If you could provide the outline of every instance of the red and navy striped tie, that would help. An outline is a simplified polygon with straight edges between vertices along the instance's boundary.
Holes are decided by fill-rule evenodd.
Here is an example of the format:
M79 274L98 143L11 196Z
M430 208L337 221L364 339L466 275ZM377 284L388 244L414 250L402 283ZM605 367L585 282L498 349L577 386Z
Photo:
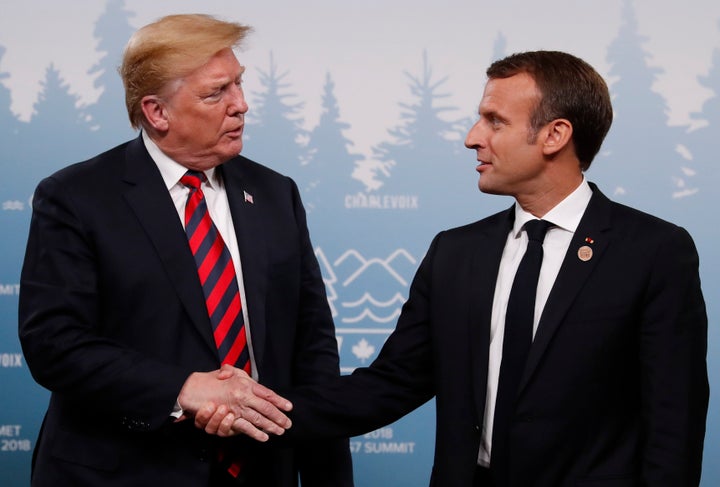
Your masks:
M251 369L239 289L231 255L220 234L211 219L201 185L206 179L205 173L189 170L180 180L181 184L187 186L190 190L185 209L185 228L189 243L197 265L199 277L206 300L207 309L213 329L214 338L221 364L229 364L243 369L250 375Z

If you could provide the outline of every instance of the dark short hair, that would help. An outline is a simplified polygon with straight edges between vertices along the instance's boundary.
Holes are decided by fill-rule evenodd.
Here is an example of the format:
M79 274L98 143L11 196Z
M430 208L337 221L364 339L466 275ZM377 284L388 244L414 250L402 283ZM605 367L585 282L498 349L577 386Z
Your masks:
M488 79L506 78L525 72L533 78L541 95L537 105L531 116L532 137L536 136L541 127L558 118L566 119L572 124L573 130L572 140L582 169L586 170L598 152L612 122L613 114L609 91L606 83L593 67L581 59L570 54L557 51L533 51L513 54L495 62L487 69Z

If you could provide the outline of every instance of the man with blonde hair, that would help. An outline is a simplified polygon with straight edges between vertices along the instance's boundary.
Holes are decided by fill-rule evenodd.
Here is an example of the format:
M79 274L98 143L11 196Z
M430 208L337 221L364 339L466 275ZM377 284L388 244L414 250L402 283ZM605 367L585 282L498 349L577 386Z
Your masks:
M35 192L31 227L21 280L19 331L25 357L34 378L52 393L33 459L32 486L216 486L233 485L277 487L321 487L352 486L352 470L347 440L279 447L265 444L269 434L282 434L291 424L286 414L292 404L257 382L276 389L315 384L339 375L339 361L332 319L297 188L294 181L240 155L246 105L241 83L244 69L233 54L251 28L203 15L173 15L139 29L128 43L120 71L125 87L127 109L132 126L142 130L139 137L84 162L67 167L42 181ZM218 404L242 434L232 439L211 435L196 426L193 417L204 404ZM233 380L217 380L221 368L234 371Z

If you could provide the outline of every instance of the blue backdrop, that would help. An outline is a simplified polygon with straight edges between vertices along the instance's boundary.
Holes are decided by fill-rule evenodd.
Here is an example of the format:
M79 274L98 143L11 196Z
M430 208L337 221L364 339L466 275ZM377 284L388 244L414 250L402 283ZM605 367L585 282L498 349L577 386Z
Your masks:
M510 199L478 193L474 154L461 144L482 94L485 67L494 59L514 51L547 48L566 49L593 63L610 82L616 113L611 133L587 176L609 196L685 226L695 238L701 257L701 274L710 320L708 364L712 389L702 486L720 486L720 417L718 410L720 343L717 294L720 287L720 231L714 211L720 182L720 8L712 1L661 2L614 0L591 6L584 2L550 0L546 14L533 2L511 1L491 6L479 1L386 2L290 1L251 2L222 0L182 1L159 5L137 0L78 1L66 4L49 0L0 0L0 191L2 242L0 257L0 480L3 486L20 486L28 484L31 453L49 394L30 378L17 338L18 281L30 215L31 195L38 181L55 170L134 137L125 117L122 88L116 70L124 44L136 28L164 14L199 11L254 25L256 32L239 58L248 68L245 88L250 106L244 154L295 178L300 186L336 325L343 372L371 362L393 328L414 273L436 231L475 220L512 204ZM429 478L434 442L434 406L432 402L396 423L351 441L358 487L425 485Z

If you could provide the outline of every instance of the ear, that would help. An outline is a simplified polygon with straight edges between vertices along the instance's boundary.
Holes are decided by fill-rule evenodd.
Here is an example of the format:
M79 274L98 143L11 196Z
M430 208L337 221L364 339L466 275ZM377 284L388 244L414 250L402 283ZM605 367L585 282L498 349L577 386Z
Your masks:
M159 132L167 132L169 125L169 119L167 110L164 101L155 95L147 95L141 99L141 107L146 120L150 126Z
M552 156L563 150L567 146L571 143L573 130L572 124L567 119L555 119L547 124L545 128L545 135L543 143L543 153L547 156Z

